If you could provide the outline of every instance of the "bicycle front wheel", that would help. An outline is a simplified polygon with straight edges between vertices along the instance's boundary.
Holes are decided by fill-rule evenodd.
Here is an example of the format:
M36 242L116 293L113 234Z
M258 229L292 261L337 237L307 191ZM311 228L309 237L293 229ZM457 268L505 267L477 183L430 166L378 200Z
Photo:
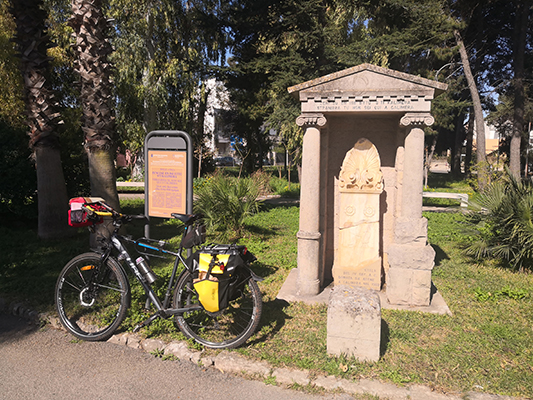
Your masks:
M179 328L186 337L190 338L207 347L216 349L235 348L245 343L258 327L262 310L262 303L261 294L257 284L251 277L246 277L239 285L237 291L230 302L228 307L215 313L208 312L203 309L199 311L191 311L175 317L176 322ZM200 304L197 293L193 286L193 277L188 271L184 271L178 281L175 291L173 301L174 308L180 308Z
M109 257L104 265L102 264L100 255L95 253L84 253L69 261L62 271L58 279L55 292L56 308L61 322L66 329L77 338L88 341L106 340L111 337L125 317L130 303L130 292L129 283L123 270L115 259Z

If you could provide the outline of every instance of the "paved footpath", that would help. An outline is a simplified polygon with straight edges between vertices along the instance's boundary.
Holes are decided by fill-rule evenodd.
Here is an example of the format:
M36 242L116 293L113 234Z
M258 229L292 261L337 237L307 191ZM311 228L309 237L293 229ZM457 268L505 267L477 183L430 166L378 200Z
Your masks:
M400 387L375 381L365 380L354 382L329 376L311 378L309 372L274 368L265 362L248 360L234 352L224 351L214 357L205 357L201 352L189 350L183 342L166 343L152 339L142 339L135 335L126 333L113 336L108 342L82 342L60 329L57 319L52 316L45 317L50 323L43 328L29 321L36 316L20 306L12 304L2 313L0 306L0 399L12 400L27 399L111 399L115 400L144 398L161 400L172 399L204 399L208 398L244 400L301 399L334 400L364 399L385 400L512 400L508 397L471 392L461 395L436 393L423 386ZM316 388L321 394L308 394L285 388L293 383ZM149 353L160 349L167 355L172 355L174 360L164 360ZM263 380L275 380L278 386L266 385ZM243 379L243 374L256 379Z
M35 325L30 326L27 321L10 315L0 314L0 399L11 400L30 399L34 400L49 399L69 400L90 399L130 400L135 399L209 399L262 400L285 399L291 400L322 399L346 400L354 398L346 394L333 394L324 396L310 395L223 373L213 368L202 367L188 361L165 361L150 354L130 347L107 343L75 342L70 334L51 328L39 329Z

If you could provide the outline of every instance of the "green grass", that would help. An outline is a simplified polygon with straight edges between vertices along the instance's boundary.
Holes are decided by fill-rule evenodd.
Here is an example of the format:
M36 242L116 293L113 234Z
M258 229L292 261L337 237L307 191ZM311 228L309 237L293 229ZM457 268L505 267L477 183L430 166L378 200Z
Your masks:
M296 267L298 216L298 206L281 207L265 206L262 211L246 220L245 236L240 240L259 258L252 269L266 279L260 285L264 298L264 310L259 331L246 345L235 351L253 358L267 361L276 366L307 369L314 375L329 374L351 379L370 378L401 385L416 383L429 386L439 391L473 391L533 398L533 274L520 274L499 268L491 262L475 263L463 254L462 249L472 239L465 219L460 213L424 213L429 220L428 237L437 254L432 279L452 311L452 316L403 311L382 310L383 333L382 358L376 363L361 363L353 359L327 356L326 347L327 306L323 305L312 306L301 303L288 304L274 299L290 271ZM55 279L65 262L79 252L88 250L88 236L82 228L71 240L41 243L36 236L34 224L0 225L0 238L5 245L0 271L0 297L21 300L40 310L52 310ZM183 338L171 321L159 321L141 331L144 335L166 339ZM138 286L133 286L132 310L121 329L131 329L143 316L144 298ZM162 221L152 227L152 237L175 240L178 227L176 223ZM152 264L159 275L168 277L170 265L165 261ZM142 203L131 202L123 205L126 212L142 212ZM142 225L127 228L134 236L142 234Z
M451 180L448 174L442 174L430 173L428 179L428 186L423 190L426 192L441 192L464 193L469 195L469 200L471 201L477 197L477 195L473 188L464 180ZM436 198L423 198L423 206L444 207L459 207L461 203L460 200Z

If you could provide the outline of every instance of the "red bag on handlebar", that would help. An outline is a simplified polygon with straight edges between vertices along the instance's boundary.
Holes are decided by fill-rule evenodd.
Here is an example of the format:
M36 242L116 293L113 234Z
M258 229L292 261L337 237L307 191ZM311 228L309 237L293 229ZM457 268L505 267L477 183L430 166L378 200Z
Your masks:
M86 211L82 210L82 206L87 203L91 203L91 198L78 197L72 199L69 201L70 207L68 214L68 222L70 226L77 227L82 227L89 226L95 224L99 224L103 222L103 218L98 216L90 218Z

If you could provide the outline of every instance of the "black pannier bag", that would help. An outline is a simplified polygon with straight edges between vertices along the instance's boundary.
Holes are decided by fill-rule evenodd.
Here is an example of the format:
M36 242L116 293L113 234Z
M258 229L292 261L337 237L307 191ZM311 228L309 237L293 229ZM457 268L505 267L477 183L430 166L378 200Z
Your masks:
M246 250L245 246L231 245L211 245L202 248L193 255L193 268L194 276L198 276L193 281L193 285L199 296L199 300L204 308L209 312L217 312L226 308L231 300L233 300L241 294L238 288L243 282L239 276L238 266L254 261L255 257Z
M191 248L199 245L205 242L206 236L206 229L205 225L201 224L202 225L197 225L192 227L182 240L181 245L184 248Z

